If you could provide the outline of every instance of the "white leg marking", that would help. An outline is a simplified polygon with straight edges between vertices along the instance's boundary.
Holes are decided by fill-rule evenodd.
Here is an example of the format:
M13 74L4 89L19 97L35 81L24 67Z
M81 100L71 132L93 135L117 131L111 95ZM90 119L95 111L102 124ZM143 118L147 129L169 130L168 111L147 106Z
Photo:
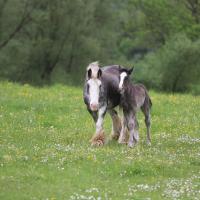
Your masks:
M103 128L103 124L104 114L106 110L107 106L106 105L104 106L99 109L97 122L96 123L96 133L99 133Z

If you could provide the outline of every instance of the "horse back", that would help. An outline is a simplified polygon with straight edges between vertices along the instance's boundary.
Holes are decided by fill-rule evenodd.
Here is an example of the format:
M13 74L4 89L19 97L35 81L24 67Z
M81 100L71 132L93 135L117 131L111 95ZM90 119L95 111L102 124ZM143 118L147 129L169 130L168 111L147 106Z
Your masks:
M134 86L136 89L136 94L139 93L141 93L137 96L139 96L139 101L141 101L140 97L141 98L144 98L144 103L148 104L148 105L151 109L152 103L151 99L148 93L148 91L144 85L142 84L135 84ZM141 92L138 92L139 91Z
M148 92L144 85L140 84L134 84L130 83L126 89L122 97L121 103L123 107L124 107L128 110L136 110L136 111L144 105L147 101L152 105L151 100L148 94Z

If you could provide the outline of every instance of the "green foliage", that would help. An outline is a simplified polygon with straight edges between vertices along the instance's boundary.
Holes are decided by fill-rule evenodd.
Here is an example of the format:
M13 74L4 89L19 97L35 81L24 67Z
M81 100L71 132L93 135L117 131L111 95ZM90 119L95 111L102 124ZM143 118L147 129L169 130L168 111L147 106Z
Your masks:
M184 91L190 89L190 85L199 85L200 69L200 40L193 42L188 38L184 35L179 34L168 41L163 47L159 49L159 51L153 53L147 56L145 60L141 64L141 68L135 76L140 80L147 83L150 86L169 91L178 92Z
M135 0L130 0L128 5L127 11L129 16L124 23L124 34L122 38L121 43L124 48L122 50L128 55L132 53L131 51L138 48L156 49L161 47L170 38L178 33L183 32L187 34L191 38L194 40L199 38L200 32L200 24L196 20L192 8L198 6L199 5L198 1L197 3L193 2L192 7L187 7L187 0L182 1L166 0L145 0L141 1ZM124 44L128 39L128 43L127 50L124 46ZM196 15L200 17L200 9L198 9Z
M190 84L197 84L199 83L200 71L200 40L195 42L193 42L186 37L184 36L178 36L180 37L176 37L169 42L166 46L166 50L163 51L163 72L162 82L163 88L164 89L171 91L184 91L188 89Z
M138 146L132 149L124 145L120 145L115 141L110 141L104 146L100 148L91 147L89 141L95 129L92 118L87 111L82 99L82 89L60 85L55 85L51 87L35 88L28 85L19 85L7 82L0 82L0 117L1 121L0 130L0 199L88 199L138 199L199 199L199 177L199 161L200 141L199 137L200 97L179 94L173 95L150 92L153 103L152 116L152 146L146 146L144 116L140 113L138 117L140 128L140 140ZM105 130L108 139L111 129L110 117L106 116L105 123Z
M189 0L130 0L126 1L114 0L76 0L72 1L66 0L35 0L31 1L27 0L0 0L0 79L6 79L23 83L46 84L58 82L78 84L82 83L86 67L90 62L98 60L102 65L117 64L128 66L136 65L137 67L135 76L136 80L142 80L149 87L153 87L159 89L173 91L186 91L191 89L192 85L198 85L195 70L199 70L198 59L198 50L200 31L200 2ZM181 66L192 66L191 69L185 67L179 78L176 77L180 72ZM173 80L168 84L168 80L171 75ZM164 60L168 55L170 60Z
M200 95L200 84L191 84L189 87L188 91L189 91L194 95Z
M64 1L57 0L49 1L21 1L17 0L13 5L11 1L4 1L4 6L0 11L0 27L3 31L0 38L0 56L1 58L0 65L3 66L1 70L1 76L16 81L39 83L44 80L50 81L52 73L58 68L62 68L63 74L70 74L75 77L80 82L80 78L89 62L96 60L103 60L108 62L117 57L116 39L117 33L114 32L116 23L113 19L115 14L110 15L113 3L107 0L103 1L96 0L92 1ZM10 26L5 25L10 24Z

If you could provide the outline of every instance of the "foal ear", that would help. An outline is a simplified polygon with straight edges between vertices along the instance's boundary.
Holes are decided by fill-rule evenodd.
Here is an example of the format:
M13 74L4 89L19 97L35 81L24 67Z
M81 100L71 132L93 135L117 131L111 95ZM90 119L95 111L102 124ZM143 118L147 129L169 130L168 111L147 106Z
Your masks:
M97 78L100 78L102 75L102 71L103 70L99 69L97 74Z
M90 68L88 71L88 79L90 79L92 74L92 70Z
M128 73L129 75L133 72L134 66L132 68L128 70Z

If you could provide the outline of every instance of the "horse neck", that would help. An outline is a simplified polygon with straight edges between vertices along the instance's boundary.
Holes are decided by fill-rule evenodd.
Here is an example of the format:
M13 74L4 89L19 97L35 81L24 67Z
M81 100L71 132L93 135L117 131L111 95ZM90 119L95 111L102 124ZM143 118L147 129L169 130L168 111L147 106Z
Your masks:
M124 94L126 94L130 93L130 92L132 89L134 85L133 84L129 78L125 86L124 87Z

